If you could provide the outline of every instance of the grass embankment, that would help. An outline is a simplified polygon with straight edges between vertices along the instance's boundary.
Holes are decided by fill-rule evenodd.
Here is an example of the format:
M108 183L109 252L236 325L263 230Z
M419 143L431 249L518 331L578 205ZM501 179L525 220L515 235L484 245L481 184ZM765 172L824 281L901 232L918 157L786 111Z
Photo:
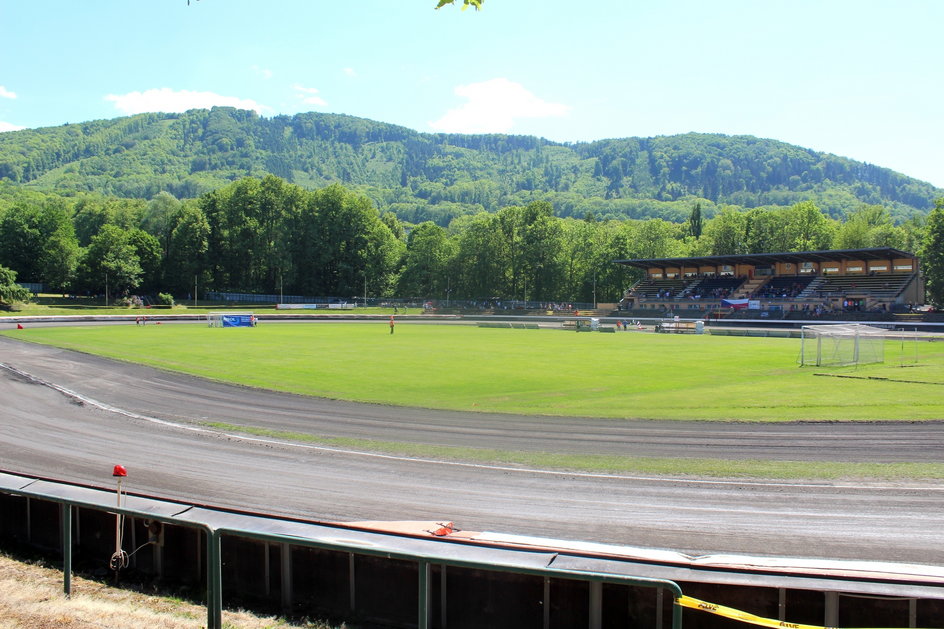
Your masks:
M55 627L59 629L85 629L89 627L146 627L150 629L196 629L206 626L206 607L174 597L145 594L134 590L114 588L100 582L73 575L71 599L62 595L62 571L41 564L19 561L0 553L0 624L4 627ZM279 618L261 616L247 612L223 610L223 626L232 629L287 629L293 627L303 627L307 629L330 629L328 624L301 622L294 624Z

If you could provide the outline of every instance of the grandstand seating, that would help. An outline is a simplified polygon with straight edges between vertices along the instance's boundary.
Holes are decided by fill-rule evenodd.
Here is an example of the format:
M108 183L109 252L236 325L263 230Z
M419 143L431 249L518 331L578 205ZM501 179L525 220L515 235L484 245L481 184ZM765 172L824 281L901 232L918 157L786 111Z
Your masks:
M812 276L802 275L745 278L730 276L641 280L628 291L626 305L643 313L647 310L658 309L669 311L688 308L704 309L725 298L749 298L765 301L761 310L746 310L726 311L725 318L829 318L831 311L844 312L847 319L851 311L890 314L895 302L915 278L913 273L896 274ZM846 298L854 299L854 306L844 304Z
M660 294L664 294L667 290L671 296L679 296L688 284L688 280L678 279L647 279L639 282L630 290L630 294L644 298L660 298Z
M805 298L830 297L840 297L851 294L867 296L877 300L891 301L899 295L913 278L913 274L883 274L879 275L846 275L820 276L816 281L811 283L800 297Z
M775 299L782 298L794 298L799 297L813 280L815 278L808 275L806 276L780 276L771 278L768 282L759 288L752 296L759 298Z
M715 299L725 298L732 295L744 282L744 278L729 276L722 276L720 277L707 277L695 280L685 289L684 296L690 296L698 298Z

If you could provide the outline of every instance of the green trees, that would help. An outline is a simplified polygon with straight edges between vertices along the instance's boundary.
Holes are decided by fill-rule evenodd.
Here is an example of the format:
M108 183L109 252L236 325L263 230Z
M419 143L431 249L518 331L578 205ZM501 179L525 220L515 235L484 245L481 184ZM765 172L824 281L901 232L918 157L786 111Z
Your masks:
M937 200L935 208L930 214L927 222L924 245L920 253L922 270L924 274L927 301L937 308L944 308L944 198Z
M135 289L140 285L143 272L136 248L128 231L114 225L106 224L91 239L89 246L85 251L77 271L76 287L94 293L107 294L109 297L126 294Z
M0 307L8 307L17 302L26 302L31 298L32 294L29 290L16 284L16 272L4 266L0 265Z
M692 237L696 239L702 235L703 229L703 222L700 202L696 202L689 218L689 232Z
M457 214L447 227L433 221L403 222L392 212L380 213L373 199L385 197L383 191L370 187L370 198L353 188L334 184L311 192L271 174L262 178L244 177L183 203L167 193L157 194L149 202L82 195L71 198L33 192L10 195L10 186L0 183L0 262L26 281L42 282L52 289L103 294L107 286L109 294L173 292L180 301L187 301L194 289L345 298L394 296L427 299L520 300L563 303L615 302L640 273L612 262L617 259L892 246L911 250L920 246L929 262L929 287L936 287L935 254L941 247L926 240L940 228L941 201L925 227L921 216L899 225L885 206L861 206L848 212L841 221L830 218L811 200L784 207L744 209L709 204L703 216L703 201L681 200L673 205L672 219L623 220L607 215L605 198L584 202L572 196L566 212L530 192L519 194L521 201L493 213ZM627 178L637 167L635 160L613 158L600 169L619 168ZM664 167L671 169L672 160L666 156Z
M473 6L476 10L480 10L485 0L463 0L463 5L462 10L464 10L470 6ZM438 0L438 5L437 3L436 10L448 4L454 4L455 0Z
M385 294L401 253L400 245L369 199L345 189L338 184L315 192L310 196L308 217L311 222L305 231L320 235L315 241L300 244L316 249L310 285L320 294L340 296L350 298L367 292L374 295Z
M428 220L413 228L408 237L400 275L398 280L396 294L402 297L413 297L446 299L459 278L451 276L454 271L453 264L458 248L457 243L449 237L445 229Z
M390 288L403 246L368 198L336 184L311 193L271 175L261 179L245 178L200 197L197 209L203 217L189 211L180 214L171 238L170 262L176 275L186 274L189 283L201 272L185 262L184 254L189 253L207 259L208 284L217 290L274 293L280 290L311 295L328 295L349 298L362 294L365 288L374 296L385 294Z
M786 229L789 246L788 251L811 251L829 249L832 239L832 225L830 221L812 201L806 201L793 205L786 214Z
M171 225L164 265L163 282L165 289L179 295L192 293L193 289L205 288L209 278L208 242L210 227L205 215L197 205L188 203L181 206L170 220Z
M705 235L711 242L711 255L730 255L747 253L747 215L733 208L725 206L716 217L709 221L705 229Z
M0 220L0 263L12 269L22 281L44 283L57 290L66 287L72 278L77 262L79 251L72 221L66 208L58 201L50 199L41 205L19 202L5 212Z
M889 211L882 206L870 205L863 205L848 214L843 222L837 227L832 247L839 249L849 249L879 247L892 247L899 248L903 246L905 241L905 234L902 229L894 225Z

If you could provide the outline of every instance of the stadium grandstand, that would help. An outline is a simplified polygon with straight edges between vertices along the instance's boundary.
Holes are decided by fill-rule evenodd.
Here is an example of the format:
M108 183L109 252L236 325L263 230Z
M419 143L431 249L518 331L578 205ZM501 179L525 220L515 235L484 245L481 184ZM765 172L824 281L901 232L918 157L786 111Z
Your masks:
M914 307L924 303L924 289L917 256L891 247L866 249L642 259L614 260L615 263L644 270L645 276L625 292L618 309L643 316L672 313L691 317L724 318L834 319L889 320L919 316Z

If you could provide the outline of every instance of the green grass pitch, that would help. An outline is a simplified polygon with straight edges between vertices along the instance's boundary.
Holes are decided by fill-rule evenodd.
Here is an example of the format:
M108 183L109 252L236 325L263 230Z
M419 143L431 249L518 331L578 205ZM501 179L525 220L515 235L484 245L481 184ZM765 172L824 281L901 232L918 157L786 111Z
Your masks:
M916 366L899 367L900 343L887 340L886 363L855 368L798 368L796 361L800 347L799 339L647 334L636 331L610 334L572 332L555 329L525 330L399 322L392 336L385 321L362 323L325 323L261 324L255 329L220 329L194 324L30 328L5 332L10 336L245 385L337 399L432 408L524 414L682 420L740 421L847 420L944 420L944 342L909 343L902 351L909 362L919 353Z

